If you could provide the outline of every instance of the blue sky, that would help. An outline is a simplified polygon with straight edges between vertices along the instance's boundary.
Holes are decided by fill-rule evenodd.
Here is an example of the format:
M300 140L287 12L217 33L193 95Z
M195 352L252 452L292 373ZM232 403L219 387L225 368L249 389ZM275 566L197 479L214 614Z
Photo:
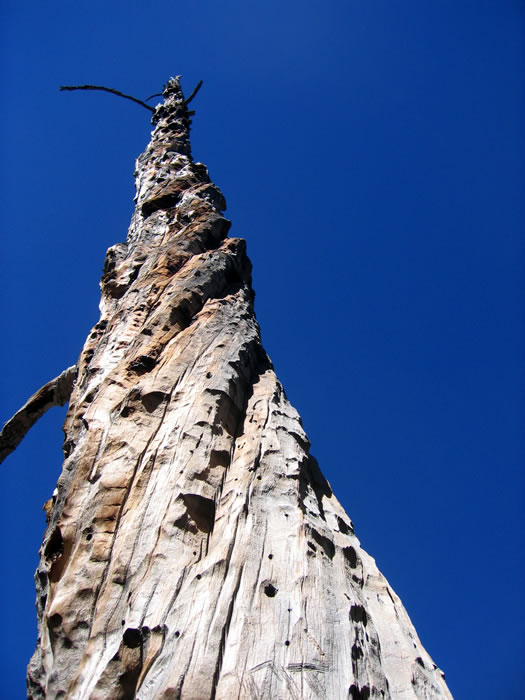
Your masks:
M103 93L59 93L59 84L103 83L142 98L159 91L170 76L180 74L187 94L201 78L205 83L194 103L193 151L226 196L233 235L245 237L254 267L257 312L264 342L288 395L301 414L319 464L355 524L358 536L402 599L427 650L444 672L456 699L523 698L523 331L524 37L524 7L518 0L422 0L342 0L247 3L236 0L171 2L6 2L2 10L4 164L1 192L4 217L0 421L6 420L33 391L75 361L92 324L98 319L98 284L106 248L125 238L132 209L134 161L149 139L149 115L140 107ZM51 494L60 470L63 410L53 409L1 467L2 508L0 518L5 551L1 589L4 618L0 698L25 698L24 675L36 636L33 576L45 523L41 505Z

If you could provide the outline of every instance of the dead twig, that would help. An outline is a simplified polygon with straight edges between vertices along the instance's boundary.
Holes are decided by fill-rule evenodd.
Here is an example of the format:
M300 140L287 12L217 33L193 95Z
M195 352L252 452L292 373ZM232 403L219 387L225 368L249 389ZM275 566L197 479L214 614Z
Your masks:
M155 112L155 109L141 100L138 99L114 89L102 86L90 85L84 85L80 86L60 86L60 91L88 90L95 90L104 91L130 100L144 107L151 112Z
M7 421L0 433L0 463L10 454L14 451L25 435L38 419L51 407L64 405L70 398L76 376L77 370L76 365L65 370L57 377L46 384L28 399L22 408L17 411L11 419Z
M194 98L200 89L203 83L203 82L201 79L190 95L185 101L185 105L188 105Z

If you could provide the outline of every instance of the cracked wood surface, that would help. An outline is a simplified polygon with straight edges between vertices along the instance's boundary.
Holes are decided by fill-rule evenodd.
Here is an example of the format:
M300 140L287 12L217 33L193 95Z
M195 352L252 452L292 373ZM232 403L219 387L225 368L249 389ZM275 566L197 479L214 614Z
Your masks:
M170 80L164 92L164 103L155 110L152 140L138 161L136 206L126 243L113 246L107 253L102 282L101 316L84 345L65 426L64 465L53 500L36 576L39 640L27 674L30 698L182 698L186 700L245 698L357 698L451 698L442 675L422 646L402 604L357 539L351 523L311 455L299 415L289 403L262 345L254 311L249 262L242 239L226 238L230 223L221 215L226 203L202 164L192 162L189 141L189 116L177 79Z

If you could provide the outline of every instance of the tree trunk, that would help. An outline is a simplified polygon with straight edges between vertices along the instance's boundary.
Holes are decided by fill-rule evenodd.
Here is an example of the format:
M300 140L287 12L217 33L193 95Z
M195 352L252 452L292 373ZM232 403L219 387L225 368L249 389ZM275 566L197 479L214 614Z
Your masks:
M186 700L245 698L360 698L451 698L441 674L425 651L401 603L354 535L353 527L310 454L308 439L263 349L253 307L249 262L243 240L229 238L223 195L210 181L204 165L192 162L189 139L190 117L177 79L170 80L164 92L164 103L155 110L152 140L138 161L136 206L126 243L108 249L102 280L101 315L81 353L65 426L64 463L52 504L36 577L39 638L27 675L30 698L182 698Z

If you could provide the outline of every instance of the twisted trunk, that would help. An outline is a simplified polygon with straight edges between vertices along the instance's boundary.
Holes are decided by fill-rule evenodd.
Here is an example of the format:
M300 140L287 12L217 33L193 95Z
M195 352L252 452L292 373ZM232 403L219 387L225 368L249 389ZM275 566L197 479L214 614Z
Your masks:
M171 79L155 113L153 138L138 163L136 207L126 242L108 250L102 282L101 316L83 347L65 426L65 461L53 501L36 577L40 638L27 675L31 698L251 698L450 698L443 677L421 645L402 604L355 537L351 523L318 468L296 411L292 408L261 345L244 240L226 238L230 223L223 217L224 200L202 164L192 162L189 139L189 114L177 79Z

